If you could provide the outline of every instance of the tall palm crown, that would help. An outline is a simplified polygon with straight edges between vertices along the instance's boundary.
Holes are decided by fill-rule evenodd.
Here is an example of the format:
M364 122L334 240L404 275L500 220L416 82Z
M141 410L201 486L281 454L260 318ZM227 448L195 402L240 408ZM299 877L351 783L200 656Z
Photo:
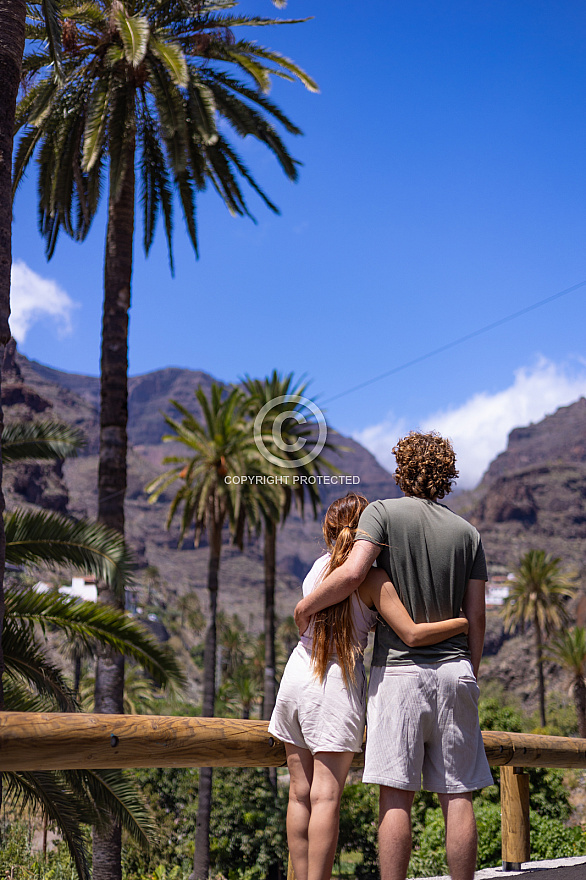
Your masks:
M79 0L63 7L63 81L53 75L49 50L31 51L23 59L23 71L34 83L18 106L16 127L26 127L15 157L15 184L38 148L40 228L46 239L49 256L53 253L61 227L78 241L86 237L98 206L106 158L110 164L110 201L117 201L138 157L143 215L143 241L147 253L152 243L158 215L162 212L172 264L172 182L177 188L192 244L197 249L195 191L211 183L234 214L250 214L239 180L247 181L273 211L275 207L254 179L228 138L228 130L240 137L251 136L268 146L289 178L297 179L297 166L272 123L279 122L291 135L301 132L267 96L272 75L291 80L297 78L310 90L318 89L312 79L290 60L247 39L235 39L234 28L295 22L231 14L236 0L125 2L118 0ZM27 26L30 40L45 40L46 32L40 21Z
M181 540L191 526L195 526L195 544L199 543L202 532L215 521L230 524L235 542L240 545L244 537L243 522L256 528L260 525L263 516L279 517L278 494L275 485L262 485L263 491L253 492L246 491L252 481L240 482L240 477L247 475L253 478L266 474L265 462L258 452L249 423L245 418L244 397L240 389L234 389L227 395L219 384L212 383L209 399L199 387L194 394L202 410L203 419L199 418L175 400L171 402L183 417L180 421L167 416L165 420L173 432L162 437L165 442L180 442L185 448L185 453L165 457L164 463L174 465L171 469L151 481L146 488L152 504L177 481L182 481L169 507L167 527L180 509Z
M525 629L530 625L533 627L538 677L541 722L544 727L546 723L545 706L545 687L543 671L543 640L568 622L567 600L574 594L573 578L562 572L560 558L554 557L542 550L530 550L521 559L519 565L513 572L514 578L510 592L503 609L503 618L509 630L519 626Z

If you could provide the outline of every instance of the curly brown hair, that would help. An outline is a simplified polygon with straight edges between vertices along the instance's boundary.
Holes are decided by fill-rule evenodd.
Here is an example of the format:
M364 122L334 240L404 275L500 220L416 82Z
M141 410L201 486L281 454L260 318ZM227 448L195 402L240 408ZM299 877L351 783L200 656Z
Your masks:
M456 457L450 441L434 431L427 433L412 431L406 437L402 438L392 450L397 462L395 481L406 495L414 496L431 500L441 499L451 491L453 482L458 478L458 471L455 466Z

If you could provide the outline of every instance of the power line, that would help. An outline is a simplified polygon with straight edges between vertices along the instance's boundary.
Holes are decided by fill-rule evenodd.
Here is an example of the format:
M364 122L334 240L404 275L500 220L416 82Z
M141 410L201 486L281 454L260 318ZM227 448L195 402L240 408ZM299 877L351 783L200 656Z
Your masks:
M428 352L395 367L370 379L364 381L325 400L322 405L327 404L388 377L459 345L464 342L481 335L493 329L516 319L528 313L568 294L586 285L586 280L556 293L548 297L462 336Z

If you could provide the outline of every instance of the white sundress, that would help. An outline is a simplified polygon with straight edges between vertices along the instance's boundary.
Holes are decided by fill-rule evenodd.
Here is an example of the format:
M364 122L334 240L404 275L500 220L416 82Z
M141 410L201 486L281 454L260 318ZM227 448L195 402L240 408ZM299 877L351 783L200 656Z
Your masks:
M366 676L361 655L357 657L355 669L356 684L347 687L344 682L341 668L334 656L328 664L323 683L316 677L311 662L312 630L311 626L291 654L281 681L274 710L269 725L269 732L280 740L307 749L313 754L320 752L358 752L362 749L365 721L366 699ZM377 619L377 612L368 608L355 591L352 595L352 613L356 638L362 652L366 646L369 632ZM316 561L303 583L303 596L309 595L322 578L331 557L327 554Z

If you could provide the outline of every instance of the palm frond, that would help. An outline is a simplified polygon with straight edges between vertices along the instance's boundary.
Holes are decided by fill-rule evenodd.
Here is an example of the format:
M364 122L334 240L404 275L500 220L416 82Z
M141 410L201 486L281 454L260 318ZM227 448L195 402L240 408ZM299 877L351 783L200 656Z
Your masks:
M213 86L217 84L259 106L266 111L268 115L279 121L290 134L301 135L302 131L290 120L282 110L263 93L249 87L241 81L231 76L227 72L218 70L205 70L200 72L203 82L208 84L213 94Z
M81 430L73 426L53 420L45 420L38 422L14 422L5 424L2 434L2 464L6 464L26 460L63 460L71 457L75 457L86 444L85 436Z
M62 11L62 17L88 25L94 24L103 25L104 14L100 5L92 0L83 0L83 2L69 6L63 6Z
M161 643L144 627L123 612L106 604L87 601L52 593L42 593L31 590L20 590L7 592L7 614L31 625L36 623L44 629L48 626L55 627L71 638L76 637L90 650L96 643L110 648L134 660L162 686L174 683L181 685L185 684L185 675L170 647Z
M41 0L41 7L45 25L47 42L51 59L54 63L56 75L60 78L62 77L62 66L61 62L62 58L61 52L62 36L61 20L59 4L58 0Z
M150 50L156 55L158 59L164 63L170 76L175 84L180 87L186 87L188 82L188 70L186 60L181 47L176 43L172 43L160 41L154 37L150 38L149 45Z
M135 69L143 61L146 54L149 40L150 28L148 19L142 16L129 16L121 4L113 10L113 16L118 28L125 52L126 59Z
M147 805L132 777L118 769L101 770L64 771L64 776L71 789L77 793L80 798L89 795L96 807L108 813L145 849L149 849L149 843L156 838L158 831Z
M107 109L109 93L109 79L105 78L97 81L89 101L86 118L83 142L83 166L86 171L91 170L98 160L104 145L107 122Z
M50 113L52 109L51 102L59 92L59 84L52 77L43 80L34 86L23 98L17 106L15 121L15 131L19 130L24 125L39 127Z
M77 521L50 511L18 510L5 516L6 550L6 560L15 565L40 564L53 568L65 565L74 566L83 571L94 575L98 579L104 581L121 594L124 586L131 578L134 568L134 559L119 533L98 523L83 520Z
M31 683L16 675L5 674L3 678L4 706L6 711L30 712L51 712L61 708L53 697L31 691ZM70 700L68 704L70 708L72 704Z
M24 811L29 807L40 809L56 824L66 843L80 880L91 880L91 874L88 863L88 856L83 835L81 823L98 824L104 819L90 802L76 796L58 771L20 771L2 774L7 783L6 798L16 810Z
M248 51L256 57L262 58L271 62L277 66L276 69L271 69L270 73L278 76L282 76L281 68L283 68L291 73L293 77L297 78L310 92L319 93L319 88L316 82L298 65L290 59L275 50L271 50L260 46L252 42L242 41L237 43L235 48L240 51Z
M189 70L188 95L188 107L190 115L190 128L197 132L199 142L207 146L216 143L218 136L216 121L216 105L212 90L201 80L200 72L191 66Z
M3 646L6 677L14 680L17 691L24 684L39 696L52 701L53 708L57 707L61 711L76 711L77 704L61 670L47 658L35 640L33 633L29 625L6 613L3 630Z

